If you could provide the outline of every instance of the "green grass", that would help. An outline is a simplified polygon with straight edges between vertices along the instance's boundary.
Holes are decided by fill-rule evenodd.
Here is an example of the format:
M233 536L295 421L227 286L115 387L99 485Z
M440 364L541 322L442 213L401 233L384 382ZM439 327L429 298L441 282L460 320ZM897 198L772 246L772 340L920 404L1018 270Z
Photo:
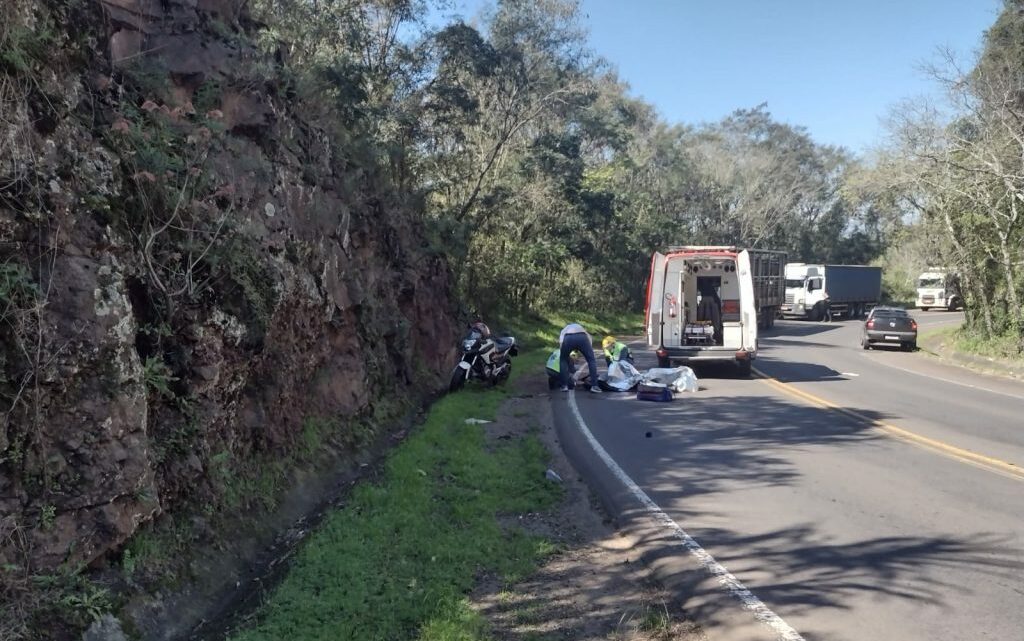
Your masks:
M986 338L962 329L959 329L952 333L952 346L958 351L986 357L990 357L1020 362L1024 362L1024 358L1018 350L1019 341L1017 337L1011 334Z
M642 313L605 314L600 315L575 313L571 315L564 313L556 313L545 316L528 316L500 320L492 325L492 329L513 328L513 332L521 344L528 350L540 349L549 351L557 346L559 333L564 326L573 322L581 323L598 343L606 335L610 334L618 336L644 334L643 326L644 318Z
M918 340L929 339L944 341L948 340L953 334L957 332L959 328L955 326L947 326L943 327L936 327L918 331Z
M941 344L958 352L984 357L989 357L1020 364L1024 364L1024 357L1017 350L1017 339L1011 335L993 337L986 339L962 327L955 326L931 329L920 333L919 340L926 340L932 344Z
M464 600L482 573L494 573L510 584L531 572L552 546L518 529L502 527L496 516L546 509L558 500L561 490L543 479L549 455L536 437L487 445L482 427L463 423L469 417L492 419L506 394L504 389L469 388L435 403L423 427L388 458L380 482L356 486L347 506L330 515L300 550L289 574L268 599L254 626L234 637L235 641L346 639L360 640L420 638L429 641L471 641L487 638L487 624Z

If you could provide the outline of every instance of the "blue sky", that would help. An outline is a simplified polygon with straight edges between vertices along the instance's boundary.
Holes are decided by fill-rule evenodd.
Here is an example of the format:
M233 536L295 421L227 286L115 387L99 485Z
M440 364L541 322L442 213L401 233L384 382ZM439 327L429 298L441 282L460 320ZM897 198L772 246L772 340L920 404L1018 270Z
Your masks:
M582 0L581 8L594 52L608 60L638 96L653 104L667 121L693 124L717 120L738 108L753 107L765 101L776 119L806 127L818 142L845 146L859 152L881 140L881 120L899 100L933 92L935 88L920 70L922 64L935 60L938 47L947 45L966 59L980 47L983 32L995 21L1003 2L997 0ZM454 0L454 11L469 17L485 2L481 0Z

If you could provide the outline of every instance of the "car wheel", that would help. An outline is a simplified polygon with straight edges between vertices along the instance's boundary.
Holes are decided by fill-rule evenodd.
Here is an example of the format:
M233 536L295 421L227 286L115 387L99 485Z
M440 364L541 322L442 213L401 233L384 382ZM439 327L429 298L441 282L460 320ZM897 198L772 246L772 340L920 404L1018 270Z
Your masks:
M863 338L861 344L862 348L865 350L870 350L871 348L870 342L865 338Z
M921 307L920 309L925 312L929 311L930 309L930 307Z

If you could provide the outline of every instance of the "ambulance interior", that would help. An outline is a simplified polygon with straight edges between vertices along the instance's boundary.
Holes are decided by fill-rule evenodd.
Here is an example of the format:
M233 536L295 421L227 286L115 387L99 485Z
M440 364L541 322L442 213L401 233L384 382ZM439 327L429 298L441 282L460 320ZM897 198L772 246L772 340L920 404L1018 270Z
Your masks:
M742 332L740 302L740 289L736 258L716 256L698 257L674 257L669 259L665 270L663 311L664 325L663 344L667 347L719 347L738 349L742 347Z

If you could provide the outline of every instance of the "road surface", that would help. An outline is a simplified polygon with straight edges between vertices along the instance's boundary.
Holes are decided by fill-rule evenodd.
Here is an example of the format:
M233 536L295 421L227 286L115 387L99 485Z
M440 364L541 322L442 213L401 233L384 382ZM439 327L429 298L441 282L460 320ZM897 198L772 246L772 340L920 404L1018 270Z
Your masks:
M781 322L763 335L756 367L764 378L736 380L729 371L700 371L702 390L669 403L642 403L629 394L569 394L554 397L556 411L563 421L590 433L624 475L612 482L631 481L664 513L783 623L774 630L755 624L766 635L757 637L839 641L1024 640L1024 383L972 373L922 354L883 349L864 351L859 346L860 322L829 323ZM729 606L697 600L685 604L698 620L722 621L720 610L731 607L746 616L736 600ZM943 312L915 313L922 330L957 322L963 315ZM653 367L653 356L640 350L638 367ZM713 630L712 638L730 638L727 630ZM666 554L689 554L681 546Z

